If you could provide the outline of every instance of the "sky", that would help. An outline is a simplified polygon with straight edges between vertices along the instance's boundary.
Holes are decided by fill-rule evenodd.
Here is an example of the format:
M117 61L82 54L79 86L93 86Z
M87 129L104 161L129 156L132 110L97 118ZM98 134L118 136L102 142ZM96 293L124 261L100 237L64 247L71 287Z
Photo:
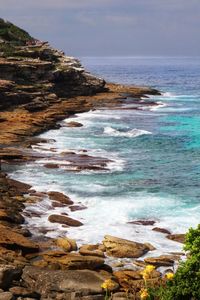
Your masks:
M48 41L55 47L65 51L67 55L80 56L200 56L200 0L0 0L0 17L6 19L28 31L33 36L41 40Z

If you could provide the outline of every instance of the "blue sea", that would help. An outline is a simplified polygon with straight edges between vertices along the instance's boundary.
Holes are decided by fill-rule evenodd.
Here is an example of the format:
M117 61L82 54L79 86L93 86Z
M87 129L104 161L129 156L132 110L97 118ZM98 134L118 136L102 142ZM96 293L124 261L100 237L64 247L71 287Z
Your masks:
M88 155L104 157L113 160L108 165L108 171L93 171L69 172L64 169L48 169L43 166L44 160L18 167L10 172L12 177L32 184L35 189L41 191L55 190L63 192L71 197L74 202L83 204L88 208L81 211L69 212L67 208L52 208L47 198L40 203L27 206L26 211L36 211L42 213L40 217L27 218L27 224L33 232L38 232L40 227L47 227L50 231L46 234L53 237L65 235L75 238L81 243L92 243L101 242L105 233L137 241L150 242L162 253L181 249L181 244L167 240L164 234L152 231L152 227L161 227L167 229L173 233L185 233L190 226L196 226L200 221L200 58L154 57L85 57L80 59L87 70L111 82L149 86L160 90L163 95L149 98L159 103L157 107L150 106L141 110L119 109L114 110L100 109L77 115L75 120L82 123L84 127L76 128L62 127L56 130L48 131L40 136L55 139L55 143L41 144L37 151L47 151L52 147L61 152L70 150L78 153L84 149L88 151ZM77 228L64 228L60 225L48 223L48 216L53 213L68 213L74 218L83 222L84 226ZM156 220L155 226L141 226L127 223L138 219Z

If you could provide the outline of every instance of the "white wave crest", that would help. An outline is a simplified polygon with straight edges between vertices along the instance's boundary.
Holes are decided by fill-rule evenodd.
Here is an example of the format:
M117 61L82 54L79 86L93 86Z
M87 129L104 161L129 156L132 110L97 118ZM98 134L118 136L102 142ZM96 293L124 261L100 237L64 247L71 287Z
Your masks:
M125 131L127 132L117 130L111 127L105 127L104 130L104 134L111 136L120 137L134 137L132 138L137 137L142 135L151 134L153 133L150 132L145 130L137 129L135 128L129 131Z

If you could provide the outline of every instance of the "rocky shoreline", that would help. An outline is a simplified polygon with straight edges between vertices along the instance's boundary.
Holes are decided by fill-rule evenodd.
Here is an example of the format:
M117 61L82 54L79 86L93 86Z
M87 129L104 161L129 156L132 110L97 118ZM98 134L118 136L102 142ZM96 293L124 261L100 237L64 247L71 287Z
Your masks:
M50 300L76 300L80 299L91 300L99 300L105 298L105 290L102 286L106 280L110 280L111 284L109 290L114 300L127 299L140 299L140 291L144 284L141 270L149 263L157 268L163 266L172 268L179 259L181 254L175 254L139 260L144 254L155 249L150 243L139 243L107 235L98 245L82 245L78 247L76 241L65 237L50 239L45 236L45 229L39 236L33 236L24 224L24 213L25 205L40 201L47 196L55 207L62 206L70 207L71 211L85 209L82 205L77 205L66 195L53 191L47 194L34 191L31 186L9 178L2 170L0 176L0 300L29 300L33 299ZM53 49L46 43L36 41L26 33L17 28L18 35L14 42L5 33L0 43L0 130L1 134L0 149L0 157L3 169L5 164L23 163L43 158L33 149L33 145L43 142L37 135L47 130L59 127L58 121L78 113L104 107L111 109L124 109L124 103L129 102L131 109L138 110L145 106L157 106L156 102L149 100L148 95L160 95L159 91L146 87L126 86L115 84L108 84L103 80L91 75L84 70L79 61L73 58L65 56L63 52ZM57 163L46 164L46 168L59 168L59 163L66 159L70 162L71 171L92 170L106 170L106 166L109 160L90 156L85 153L63 153L61 157L52 150L51 158L57 159ZM49 216L49 221L64 226L82 226L83 224L67 215L54 215ZM160 271L154 270L148 282L149 286L159 284L166 284ZM117 258L130 258L133 269L128 269L117 262ZM8 34L13 29L10 23L0 20L1 28L9 29ZM116 268L109 266L106 261L109 257L116 258ZM162 229L156 228L172 239L176 240L177 236L171 235ZM72 122L66 126L78 127L83 124ZM185 236L179 235L179 241L183 242ZM135 222L149 222L142 219Z

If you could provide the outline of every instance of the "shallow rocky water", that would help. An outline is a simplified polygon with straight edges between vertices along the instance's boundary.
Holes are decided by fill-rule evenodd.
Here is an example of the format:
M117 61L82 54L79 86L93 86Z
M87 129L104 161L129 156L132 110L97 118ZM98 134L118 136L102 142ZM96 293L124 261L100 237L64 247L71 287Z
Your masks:
M46 169L43 164L55 162L45 158L33 163L10 168L9 172L12 177L31 184L38 191L58 191L63 192L71 198L76 204L80 203L87 207L85 210L70 212L68 208L52 208L48 198L39 203L28 206L27 211L40 212L40 216L27 218L27 224L33 232L38 232L38 228L45 227L49 229L47 236L54 237L65 234L76 239L81 243L89 243L100 242L105 234L109 234L137 241L150 242L159 250L155 254L166 252L181 250L182 244L167 240L164 234L152 231L154 226L165 228L174 233L185 233L190 226L195 226L199 223L200 209L200 191L199 187L200 177L200 66L200 58L116 58L82 58L82 62L91 72L101 76L110 81L128 84L149 85L162 91L162 95L149 97L159 104L155 106L145 106L139 110L130 109L130 102L126 100L122 109L101 109L77 115L63 122L76 121L82 123L83 127L71 128L64 126L59 129L43 133L41 137L56 140L46 144L40 144L35 150L44 153L51 152L53 147L57 154L66 151L72 151L76 153L86 153L91 156L107 158L112 161L107 163L106 170L84 170L77 172L64 166L57 169ZM53 213L69 213L70 216L83 222L84 226L77 228L64 228L60 225L49 223L48 216ZM139 219L155 220L156 224L152 226L135 225L127 223Z

